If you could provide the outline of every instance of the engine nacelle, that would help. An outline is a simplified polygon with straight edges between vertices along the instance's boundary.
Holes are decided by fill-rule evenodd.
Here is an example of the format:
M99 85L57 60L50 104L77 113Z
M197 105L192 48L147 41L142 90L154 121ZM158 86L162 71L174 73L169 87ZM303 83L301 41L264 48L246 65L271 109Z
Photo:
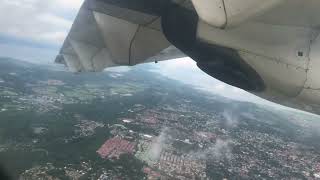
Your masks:
M164 33L170 42L194 60L196 61L199 68L208 74L220 80L229 84L251 92L259 96L272 101L289 106L302 109L310 108L320 104L320 81L319 77L320 61L316 61L320 56L320 39L317 32L312 28L270 24L257 21L248 22L229 29L221 29L213 26L199 19L197 14L176 6L171 8L162 19L162 25Z

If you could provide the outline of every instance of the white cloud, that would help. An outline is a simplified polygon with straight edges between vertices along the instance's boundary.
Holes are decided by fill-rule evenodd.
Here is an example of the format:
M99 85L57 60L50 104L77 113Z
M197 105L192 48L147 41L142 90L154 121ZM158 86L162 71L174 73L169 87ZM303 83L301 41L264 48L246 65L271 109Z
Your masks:
M117 67L111 67L104 70L106 72L120 73L124 73L129 71L132 69L130 67L124 66L121 66Z
M215 143L202 150L190 153L191 157L198 159L209 160L207 159L214 160L231 160L232 158L232 144L233 144L232 140L228 139L225 140L221 139L217 139Z
M162 150L165 149L166 146L168 142L167 142L169 138L168 131L170 130L167 128L163 128L161 131L160 135L158 136L152 144L151 147L148 152L148 155L151 160L158 160L160 157Z
M60 45L63 41L67 34L72 24L72 20L68 20L65 16L65 12L68 12L74 16L82 3L82 0L12 0L2 0L0 3L0 34L13 37L18 39L27 40L31 42L43 44Z
M84 0L55 0L55 3L57 3L57 5L63 8L68 9L72 9L76 10L79 9Z
M237 127L239 119L238 118L238 114L237 114L231 111L233 110L230 109L226 109L222 114L224 118L225 121L224 122L227 128L233 128Z
M226 89L226 85L222 83L217 84L214 88L215 89L218 91L222 91L222 90Z
M232 142L231 140L227 140L217 139L216 143L213 146L209 147L207 151L206 152L208 157L212 157L219 160L224 159L230 160L232 157L232 148L231 146Z

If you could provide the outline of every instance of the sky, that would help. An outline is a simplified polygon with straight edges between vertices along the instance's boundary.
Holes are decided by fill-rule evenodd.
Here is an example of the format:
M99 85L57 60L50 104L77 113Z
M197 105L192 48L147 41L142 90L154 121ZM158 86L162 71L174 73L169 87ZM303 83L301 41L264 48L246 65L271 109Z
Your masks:
M0 0L0 56L11 57L19 59L26 60L38 63L48 63L53 61L67 34L77 13L77 12L81 5L83 0Z
M266 101L256 96L252 95L247 92L235 87L231 86L220 81L208 75L197 67L196 62L189 58L182 58L169 61L165 61L159 62L158 69L157 67L157 72L159 72L163 75L173 79L181 81L186 84L189 84L199 89L215 93L229 98L238 100L242 101L257 102L262 104L266 104Z
M70 29L83 0L0 0L0 57L9 57L41 64L52 64L61 46ZM196 63L189 58L183 58L170 61L162 62L157 65L160 73L171 78L193 85L197 88L213 92L223 96L238 100L262 103L262 104L267 102L240 89L225 84L207 75L196 67Z

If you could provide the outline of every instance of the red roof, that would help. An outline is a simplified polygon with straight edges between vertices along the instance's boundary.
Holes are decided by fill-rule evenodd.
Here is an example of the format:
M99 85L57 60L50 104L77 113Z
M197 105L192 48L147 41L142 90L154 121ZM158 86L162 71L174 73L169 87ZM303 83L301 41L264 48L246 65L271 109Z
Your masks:
M111 158L115 157L117 158L122 154L129 154L133 153L136 143L128 141L119 137L113 137L115 138L108 139L97 151L98 154L103 158Z

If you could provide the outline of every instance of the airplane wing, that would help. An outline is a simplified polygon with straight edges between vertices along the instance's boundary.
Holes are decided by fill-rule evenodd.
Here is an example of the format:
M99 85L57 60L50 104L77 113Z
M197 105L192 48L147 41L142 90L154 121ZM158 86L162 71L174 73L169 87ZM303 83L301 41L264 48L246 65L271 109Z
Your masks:
M320 0L314 0L208 0L86 0L82 6L76 19L56 59L56 63L63 63L73 72L82 72L101 71L107 67L138 64L148 62L166 60L187 56L196 61L199 68L211 76L226 83L240 88L277 103L313 112L319 108L320 100L320 53L320 38L319 34L320 20Z
M127 65L127 66L141 63L171 59L186 56L176 48L167 40L162 31L161 22L161 12L165 5L164 1L154 0L149 1L111 0L107 1L99 0L87 0L83 4L61 49L60 53L55 62L66 64L71 72L96 71L101 71L108 67Z

